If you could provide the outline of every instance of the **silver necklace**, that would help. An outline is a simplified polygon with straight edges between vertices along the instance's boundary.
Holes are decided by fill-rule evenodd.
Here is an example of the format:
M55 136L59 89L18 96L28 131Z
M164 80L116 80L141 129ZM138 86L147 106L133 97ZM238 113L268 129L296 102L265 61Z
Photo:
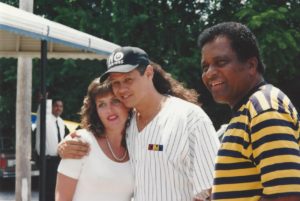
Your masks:
M109 149L114 159L118 161L124 161L125 157L126 159L127 154L127 150L126 149L122 157L118 158L120 157L117 157L113 151L111 146L107 137L106 136L106 141Z

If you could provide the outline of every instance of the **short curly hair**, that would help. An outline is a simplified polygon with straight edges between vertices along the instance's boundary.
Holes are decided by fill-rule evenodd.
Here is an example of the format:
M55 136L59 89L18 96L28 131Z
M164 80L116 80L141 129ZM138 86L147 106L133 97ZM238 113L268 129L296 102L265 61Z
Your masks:
M258 65L257 70L259 73L263 74L265 70L265 66L261 58L256 37L255 36L248 27L240 23L236 22L224 22L213 26L206 29L199 35L198 40L198 45L201 50L205 44L214 41L218 37L227 37L231 42L231 46L240 61L245 61L252 57L256 57L258 61Z

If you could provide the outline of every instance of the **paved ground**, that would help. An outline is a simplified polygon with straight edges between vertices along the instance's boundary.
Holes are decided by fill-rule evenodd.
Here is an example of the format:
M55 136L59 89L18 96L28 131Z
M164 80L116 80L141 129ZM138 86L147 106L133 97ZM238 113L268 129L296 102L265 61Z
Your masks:
M11 180L0 180L0 201L15 201L15 184L14 186L15 181L13 179ZM35 179L32 184L32 196L31 201L37 201L39 200L38 187L38 183ZM30 201L29 199L28 201Z
M13 192L0 192L0 201L15 201L15 193ZM33 191L32 194L32 196L31 201L37 201L39 200L38 196L38 192L37 191Z

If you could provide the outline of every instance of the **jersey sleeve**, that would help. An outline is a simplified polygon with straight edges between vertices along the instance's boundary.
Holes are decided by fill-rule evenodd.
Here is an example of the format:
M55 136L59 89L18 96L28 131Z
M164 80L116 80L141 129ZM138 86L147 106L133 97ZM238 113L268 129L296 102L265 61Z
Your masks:
M300 165L299 142L299 122L295 121L289 114L273 110L269 110L254 117L251 121L250 127L251 131L251 137L253 153L253 160L260 173L261 171L261 178L263 189L263 194L270 196L283 196L296 194L300 194Z
M194 118L191 133L189 136L190 150L191 172L191 179L193 183L194 189L194 195L196 196L203 193L208 189L212 188L214 167L215 161L220 143L216 134L216 132L212 123L208 117L205 116L203 117Z

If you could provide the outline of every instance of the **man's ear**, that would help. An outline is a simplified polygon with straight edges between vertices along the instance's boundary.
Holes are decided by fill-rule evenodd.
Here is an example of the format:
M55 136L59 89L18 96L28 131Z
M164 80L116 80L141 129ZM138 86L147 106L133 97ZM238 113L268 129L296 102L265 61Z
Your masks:
M147 76L146 77L151 79L152 80L154 74L154 70L152 65L149 64L146 68L145 73L143 73Z
M248 67L251 74L254 75L258 72L258 59L256 57L252 57L248 59L247 62L247 67Z

